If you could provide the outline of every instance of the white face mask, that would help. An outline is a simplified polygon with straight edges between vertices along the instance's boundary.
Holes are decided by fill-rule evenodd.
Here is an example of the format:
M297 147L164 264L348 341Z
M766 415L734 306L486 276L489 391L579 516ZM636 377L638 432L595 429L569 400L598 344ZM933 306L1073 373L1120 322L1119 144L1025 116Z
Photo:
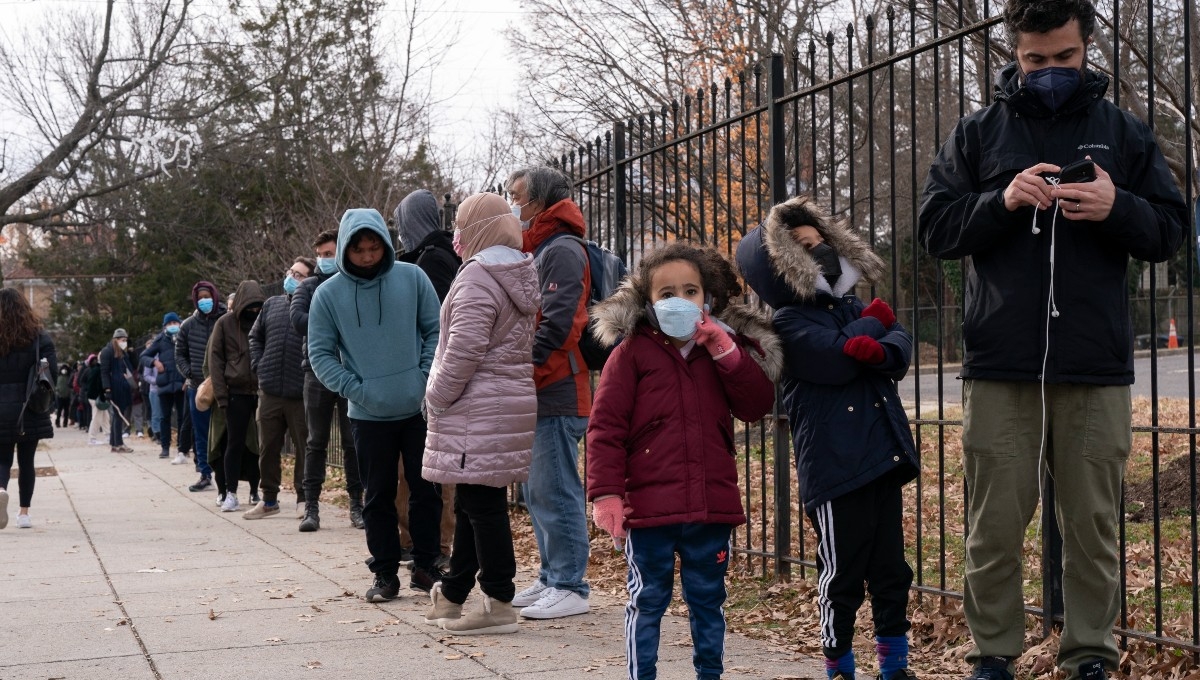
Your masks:
M128 344L126 340L118 340L117 344L118 346L121 350L125 350L127 348Z

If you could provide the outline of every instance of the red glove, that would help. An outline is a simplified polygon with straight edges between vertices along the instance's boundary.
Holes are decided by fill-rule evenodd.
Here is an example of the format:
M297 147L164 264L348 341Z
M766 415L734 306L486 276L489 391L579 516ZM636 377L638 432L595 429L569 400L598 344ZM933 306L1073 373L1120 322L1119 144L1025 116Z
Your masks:
M615 494L598 498L593 501L593 522L600 528L607 532L616 540L622 540L626 537L627 533L623 525L624 519L624 512L623 499Z
M878 298L874 298L872 302L862 311L861 317L873 317L879 320L885 328L889 328L897 321L893 311L887 303Z
M705 312L701 320L697 323L695 333L693 337L696 343L704 347L716 361L735 354L737 346L732 337L716 322Z
M843 347L843 353L861 362L869 364L877 364L883 362L885 358L885 352L881 344L871 337L863 335L850 338Z

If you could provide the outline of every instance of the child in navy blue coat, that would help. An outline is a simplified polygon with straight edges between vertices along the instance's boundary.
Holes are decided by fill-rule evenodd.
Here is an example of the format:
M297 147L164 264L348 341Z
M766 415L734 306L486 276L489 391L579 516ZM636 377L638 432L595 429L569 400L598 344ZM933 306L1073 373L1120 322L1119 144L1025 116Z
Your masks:
M866 306L853 294L856 283L878 279L885 265L845 222L830 219L804 195L774 207L765 222L742 238L736 260L748 285L775 311L773 322L784 348L785 365L782 383L784 403L790 418L801 498L818 538L818 600L821 623L821 643L829 678L852 680L856 671L852 643L856 614L864 599L864 582L870 594L881 680L913 677L907 667L908 595L913 573L904 557L901 487L916 477L919 466L911 431L895 385L908 370L913 340L886 303L877 298Z

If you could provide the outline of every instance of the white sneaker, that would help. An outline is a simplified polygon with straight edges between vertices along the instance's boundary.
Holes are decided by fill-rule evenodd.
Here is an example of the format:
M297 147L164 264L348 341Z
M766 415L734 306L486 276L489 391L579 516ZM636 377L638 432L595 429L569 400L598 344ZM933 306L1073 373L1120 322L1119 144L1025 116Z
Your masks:
M92 439L89 439L89 445L95 446L104 443L99 440L94 438L90 438Z
M221 512L233 512L239 510L239 503L236 494L231 492L227 492L221 507Z
M535 582L530 586L514 595L512 602L512 607L527 607L536 603L549 588L548 584L542 583L540 580Z
M222 493L218 493L216 497L216 506L219 508L223 506L226 495Z
M533 619L552 619L587 613L591 610L587 599L572 591L547 588L540 599L532 605L523 608L520 613L522 617Z
M136 434L137 438L144 438L144 432L140 431L139 430Z
M179 465L188 462L188 460L181 451L172 459L171 464L174 465Z
M27 529L32 527L31 519L28 514L19 514L17 517L17 524L18 528Z
M7 525L8 521L7 508L9 497L7 490L0 488L0 529L4 529Z

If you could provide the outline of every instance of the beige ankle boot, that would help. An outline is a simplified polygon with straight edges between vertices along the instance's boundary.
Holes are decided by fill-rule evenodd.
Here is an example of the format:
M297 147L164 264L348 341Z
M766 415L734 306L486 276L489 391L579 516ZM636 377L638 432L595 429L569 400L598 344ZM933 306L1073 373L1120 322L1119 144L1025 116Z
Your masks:
M427 624L440 627L446 622L459 619L462 614L462 605L453 603L446 599L442 593L440 581L433 585L430 594L432 606L426 614L424 619Z
M442 626L445 631L458 635L471 635L515 633L518 629L517 616L517 611L512 607L511 602L502 602L484 595L481 610L471 612L460 618L446 621Z

